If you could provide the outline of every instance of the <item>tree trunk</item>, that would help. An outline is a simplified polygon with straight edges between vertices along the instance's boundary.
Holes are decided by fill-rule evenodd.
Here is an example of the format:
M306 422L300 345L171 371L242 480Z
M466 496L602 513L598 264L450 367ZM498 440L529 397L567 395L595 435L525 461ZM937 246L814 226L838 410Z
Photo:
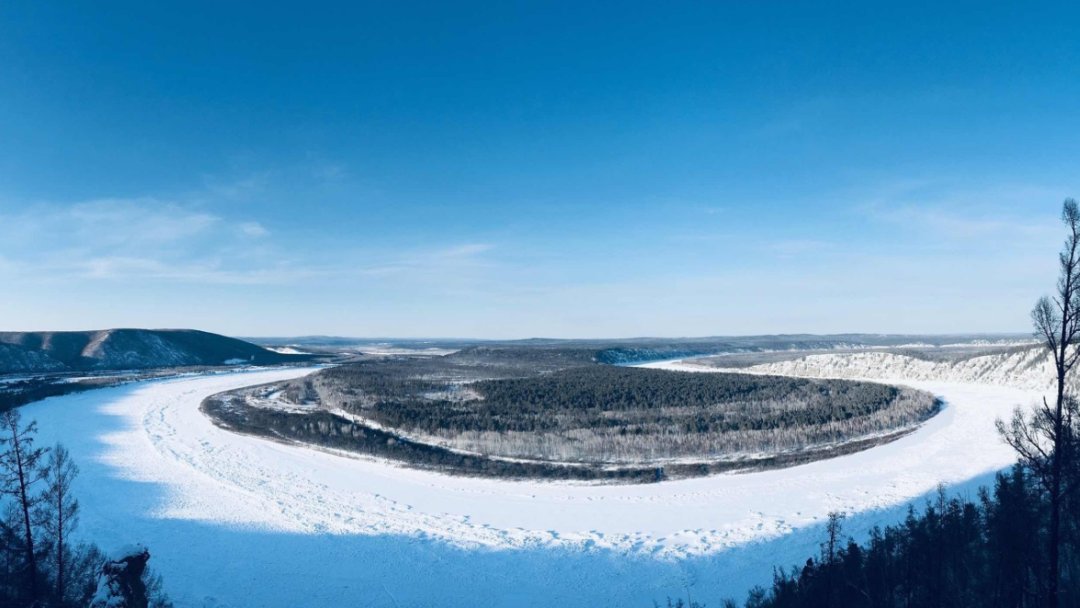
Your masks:
M20 505L23 517L24 529L24 538L26 545L26 558L28 567L27 578L27 591L31 599L37 599L37 568L30 514L30 503L20 441L17 433L13 431L13 448L16 458Z
M1052 457L1050 503L1049 542L1049 574L1047 604L1049 608L1057 608L1059 604L1059 585L1060 567L1059 562L1060 540L1061 467L1060 442L1059 438ZM1056 409L1055 428L1056 437L1060 438L1063 431L1062 425L1064 390L1064 379L1063 375L1059 377L1058 388L1058 400Z
M56 595L59 602L62 605L64 601L64 562L65 558L64 551L64 493L61 489L57 494L57 572Z

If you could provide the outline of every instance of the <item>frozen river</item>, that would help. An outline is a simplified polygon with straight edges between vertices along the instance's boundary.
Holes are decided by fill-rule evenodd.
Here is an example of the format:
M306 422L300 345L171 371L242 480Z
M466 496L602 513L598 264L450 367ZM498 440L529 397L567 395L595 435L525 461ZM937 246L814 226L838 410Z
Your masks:
M106 546L138 541L149 545L155 566L179 606L467 606L486 605L651 606L653 600L688 593L712 606L728 595L742 600L749 585L769 583L773 565L792 565L817 551L823 518L834 509L856 514L845 523L852 534L900 518L908 501L930 494L940 481L968 493L1014 459L995 434L994 419L1037 397L1033 391L968 384L903 382L943 397L947 407L917 431L893 443L851 455L781 470L631 486L600 486L461 478L402 468L380 461L347 457L230 433L213 426L197 409L204 396L229 389L299 376L311 370L273 369L153 381L50 399L23 408L25 417L39 420L42 443L65 442L83 471L76 488L83 510L80 534Z

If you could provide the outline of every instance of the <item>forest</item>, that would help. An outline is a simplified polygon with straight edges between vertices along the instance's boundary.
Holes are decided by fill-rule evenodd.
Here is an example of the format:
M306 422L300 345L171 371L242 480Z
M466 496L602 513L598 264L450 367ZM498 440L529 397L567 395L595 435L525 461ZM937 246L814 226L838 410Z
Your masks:
M595 365L524 378L477 381L442 394L379 400L369 407L344 404L344 408L387 427L440 440L443 445L500 456L574 462L637 463L677 458L732 459L748 454L771 454L795 451L913 427L936 412L936 402L929 394L877 384L729 374L701 374Z
M609 483L647 483L727 472L745 472L796 465L823 458L835 457L869 448L894 438L890 436L854 440L841 445L757 457L751 460L723 460L695 462L607 464L554 462L541 460L513 459L463 451L411 439L398 433L371 427L319 408L302 411L252 405L258 398L251 393L279 392L278 384L243 389L209 397L202 402L201 409L215 424L228 430L280 441L390 459L412 467L468 476L504 478L589 481Z
M898 438L938 411L940 405L930 394L880 384L837 380L811 380L738 374L699 374L606 365L595 362L595 351L567 346L488 346L471 347L450 355L372 357L269 387L238 391L206 400L202 409L219 425L243 432L395 459L416 466L472 475L642 482L736 470L760 470L844 454Z
M982 488L974 500L949 497L944 487L921 507L911 506L903 523L871 530L867 541L859 543L844 535L843 514L833 513L825 526L819 555L807 556L805 563L777 568L771 586L752 590L745 602L746 608L1015 608L1047 606L1050 586L1048 565L1048 517L1050 506L1045 490L1027 468L1020 465L998 474L992 488ZM1063 511L1060 607L1080 607L1080 497L1071 494ZM1080 469L1071 468L1069 476L1080 479ZM717 605L736 606L730 599Z

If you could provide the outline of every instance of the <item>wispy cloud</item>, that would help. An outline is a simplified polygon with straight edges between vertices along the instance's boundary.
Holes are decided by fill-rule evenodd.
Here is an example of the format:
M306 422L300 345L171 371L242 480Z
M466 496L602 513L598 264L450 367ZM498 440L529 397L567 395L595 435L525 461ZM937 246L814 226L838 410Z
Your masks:
M37 280L128 281L161 281L229 285L294 284L319 280L331 281L354 280L467 284L492 265L485 256L495 248L491 243L468 242L435 247L369 248L365 249L292 247L280 241L263 222L252 219L232 219L206 209L205 204L142 197L129 199L106 199L68 204L36 204L14 211L0 206L0 275ZM280 239L288 242L287 230Z
M354 269L342 270L342 274L354 273L360 276L412 280L460 281L476 271L491 268L493 264L484 256L495 247L486 243L466 243L446 248L391 252L384 252L363 256L369 258L379 258L375 263L360 266Z
M257 263L266 262L241 241L270 234L261 223L253 221L233 222L193 204L147 197L127 199L102 199L70 204L38 204L25 207L19 211L0 211L0 256L8 261L0 269L6 273L43 278L72 278L93 280L135 278L214 281L219 282L265 280L272 276ZM271 266L279 266L282 261L272 261Z
M493 245L486 243L468 243L436 251L432 254L435 259L454 259L471 258L487 252L493 249Z
M878 191L866 197L856 206L857 210L873 221L888 223L902 229L926 232L938 238L957 240L982 239L1002 237L1043 238L1056 237L1060 232L1054 211L1062 199L1064 190L1038 186L1008 185L1001 184L966 186L931 180L908 180L893 182L880 187ZM1036 213L1036 209L1046 211Z
M244 235L255 238L268 236L270 233L260 222L243 222L239 225L239 229Z
M210 259L177 263L153 259L122 257L99 257L76 261L71 264L54 267L58 272L74 271L80 278L106 280L162 280L211 284L248 285L283 284L305 279L317 278L327 273L314 268L294 267L282 263L265 267L239 268L231 267L218 260Z
M154 243L168 243L186 240L201 235L214 228L221 220L215 215L172 202L149 198L129 199L101 199L67 205L37 205L29 207L18 213L2 214L4 237L17 241L32 238L45 238L54 243L82 242L103 247L122 246L134 247Z
M203 187L200 191L193 194L192 198L200 200L229 201L244 201L260 194L269 186L272 175L269 171L262 171L247 174L239 177L224 178L210 175L202 177Z

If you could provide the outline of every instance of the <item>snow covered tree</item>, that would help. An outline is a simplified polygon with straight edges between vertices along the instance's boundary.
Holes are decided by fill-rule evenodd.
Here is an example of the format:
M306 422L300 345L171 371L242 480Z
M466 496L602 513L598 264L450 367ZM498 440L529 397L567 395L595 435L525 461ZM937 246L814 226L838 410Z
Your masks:
M149 604L146 583L143 578L150 555L148 550L140 544L121 548L102 564L98 578L97 587L90 603L90 608L148 608Z

